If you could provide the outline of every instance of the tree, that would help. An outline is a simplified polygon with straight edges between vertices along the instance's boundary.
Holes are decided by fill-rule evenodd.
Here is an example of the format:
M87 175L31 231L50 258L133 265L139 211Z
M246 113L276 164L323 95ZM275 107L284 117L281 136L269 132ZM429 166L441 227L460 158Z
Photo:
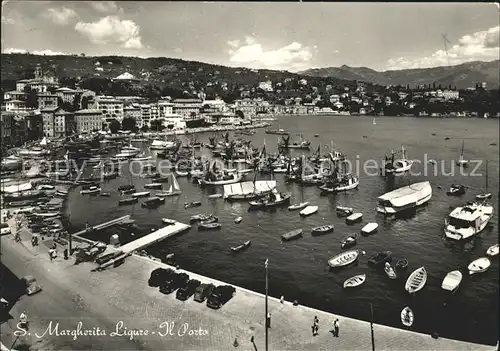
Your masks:
M112 134L116 134L120 128L121 127L120 123L116 119L112 119L109 123L109 130L110 130Z
M25 86L24 91L26 98L26 106L29 108L37 108L38 106L38 100L37 91L33 89L29 86Z
M241 119L244 119L244 114L241 110L237 110L235 113L236 116Z
M86 95L81 98L81 108L83 109L87 109L89 108L89 104L90 102L93 98L92 96Z
M139 129L143 132L148 132L149 129L147 125L142 125L144 126Z
M156 119L151 121L151 129L154 131L158 131L158 132L164 129L163 122L160 120Z
M80 108L81 103L82 99L82 94L80 93L81 94L76 94L73 100L72 107L72 112L78 111Z
M136 129L136 121L135 119L130 117L127 117L123 119L122 124L122 130L126 130L133 131Z

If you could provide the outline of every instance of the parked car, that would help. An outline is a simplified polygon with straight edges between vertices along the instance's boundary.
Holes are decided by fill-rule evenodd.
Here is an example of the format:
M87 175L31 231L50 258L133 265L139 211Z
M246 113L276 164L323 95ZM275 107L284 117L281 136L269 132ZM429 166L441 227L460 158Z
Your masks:
M212 284L208 284L204 283L204 284L199 285L196 289L194 296L194 300L198 302L204 302L212 293L215 288L216 287Z
M151 287L158 287L164 283L171 275L175 273L172 269L169 269L160 268L153 270L150 277L148 281L148 285Z
M207 302L207 306L214 309L217 309L221 307L226 303L236 294L236 290L233 286L227 285L223 285L217 287L208 298Z
M33 295L41 291L42 289L37 283L35 278L31 275L28 275L21 278L21 282L24 284L25 292L28 296Z
M0 223L1 236L2 235L10 234L11 232L10 226L6 223Z
M160 286L160 292L164 293L165 294L169 294L176 290L177 289L186 285L186 284L189 279L189 275L185 273L174 273L168 277L166 281L163 282Z
M187 282L185 286L180 287L177 291L176 296L176 298L182 301L184 301L188 299L195 293L196 289L200 286L201 282L198 280L192 279Z

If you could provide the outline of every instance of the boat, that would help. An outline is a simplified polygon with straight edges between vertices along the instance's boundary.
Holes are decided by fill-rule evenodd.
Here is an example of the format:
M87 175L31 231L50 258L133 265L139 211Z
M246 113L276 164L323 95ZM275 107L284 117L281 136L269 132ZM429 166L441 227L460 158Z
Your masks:
M150 184L145 184L144 187L146 189L161 189L163 185L162 183L148 183Z
M167 225L173 225L177 222L175 220L166 218L162 218L162 223L166 224Z
M242 244L234 247L231 247L231 251L234 252L238 252L243 250L251 246L251 240L248 240Z
M101 190L100 188L93 186L88 189L82 190L81 189L80 194L84 195L87 194L96 194L100 192Z
M146 161L152 159L152 156L138 155L135 157L133 157L129 160L134 161Z
M341 248L344 249L350 248L356 245L357 241L357 234L352 235L348 236L342 241L341 246Z
M105 197L110 197L111 194L108 192L102 192L101 191L100 196Z
M461 282L462 278L462 274L459 270L455 270L448 273L443 280L441 287L444 290L450 291L450 292L454 293L458 288Z
M224 185L224 199L229 201L234 200L250 200L258 198L266 195L273 191L277 186L276 181L272 180L267 180L265 181L255 181L239 182L231 184Z
M290 211L299 210L303 209L309 205L309 202L302 202L300 203L294 204L288 207L289 212Z
M207 224L214 223L218 222L218 217L212 215L208 218L200 221L200 224Z
M201 206L201 201L193 201L191 202L187 202L184 204L184 208L186 209L194 207L198 207Z
M318 210L318 206L308 206L299 212L300 216L307 217L305 216L309 216L317 212Z
M155 197L151 197L144 201L141 205L142 207L147 208L156 208L160 205L165 203L165 198L156 197L155 195Z
M344 288L348 288L357 287L363 284L366 280L366 274L360 274L362 275L357 275L349 278L344 281L343 286Z
M204 186L207 185L224 185L236 183L241 182L242 178L243 180L243 175L241 175L237 173L230 173L232 174L220 175L215 177L215 180L201 179L199 181L200 185Z
M408 261L405 257L404 259L398 260L395 266L396 269L403 270L407 269L408 265Z
M178 175L176 176L183 177L187 177L190 173L190 171L186 170L182 170L178 169L174 172Z
M281 236L282 240L284 241L288 241L302 237L303 231L302 229L297 229L290 231L282 235Z
M220 229L222 225L219 223L210 223L204 224L200 223L198 226L198 229L201 230L209 230Z
M217 193L209 195L208 194L208 198L213 199L215 199L223 197L223 194Z
M263 209L282 206L290 203L291 193L281 193L274 189L271 193L264 197L257 200L251 201L249 203L251 209Z
M370 235L374 233L378 230L378 224L374 222L370 222L361 229L362 234L365 235Z
M9 156L2 159L1 164L0 166L2 170L6 170L11 171L16 170L21 168L22 164L22 159L15 156Z
M265 132L266 134L283 135L287 135L291 134L283 129L275 129L273 130L266 130Z
M414 321L414 314L412 310L408 307L405 307L401 312L401 320L403 325L408 327L412 326L412 325Z
M332 224L330 225L325 225L312 228L311 233L313 236L317 236L322 235L333 232L334 230L334 225Z
M136 203L138 202L138 198L134 197L130 198L128 198L119 200L118 204L120 205L118 206L125 205Z
M387 276L391 279L397 279L397 274L395 270L391 265L389 262L386 262L384 266L384 270Z
M459 196L464 195L466 191L466 187L464 185L458 184L452 184L449 189L447 193L447 195L452 196Z
M138 198L141 197L145 197L150 195L150 192L148 191L142 191L144 192L140 192L132 193L131 196L134 197Z
M341 206L337 206L336 208L336 212L338 216L343 217L347 217L353 214L353 208Z
M179 195L183 192L180 189L179 185L176 178L174 174L172 174L172 182L168 190L157 194L157 196L164 196L166 197Z
M237 217L234 222L237 224L241 223L243 219L242 217Z
M385 162L384 168L385 174L392 175L401 175L409 171L413 164L412 160L407 159L406 151L402 145L401 153L403 158L399 159L394 159L394 151L390 159L386 157Z
M488 204L478 202L474 202L463 206L455 208L447 217L445 220L445 226L444 233L447 238L455 240L463 240L468 239L478 234L485 229L493 215L493 206Z
M174 149L178 147L178 143L177 141L159 140L153 140L153 141L149 148L152 150L170 150Z
M464 141L462 141L461 153L459 159L456 164L461 167L465 168L468 167L468 161L466 160L464 160Z
M486 160L485 182L485 193L482 193L475 196L476 199L482 201L488 200L488 199L492 198L492 193L490 192L488 192L488 160Z
M363 214L358 212L359 213L354 213L346 218L346 223L349 224L353 224L362 220Z
M301 140L297 142L297 141L290 143L288 141L289 137L288 136L287 141L278 145L278 148L283 149L298 149L309 150L311 142L305 139L301 136Z
M485 272L490 266L491 265L491 261L486 257L482 257L477 259L470 263L468 267L469 273L471 275L473 274Z
M415 293L421 290L424 286L426 282L427 278L427 273L424 266L423 268L423 266L411 273L406 282L405 287L406 291L410 293Z
M415 183L408 186L402 187L387 193L377 198L379 201L377 207L377 211L384 214L389 215L411 209L424 204L429 201L432 196L432 188L429 181L425 181L423 182Z
M123 185L118 187L118 191L125 191L135 189L135 185L129 184L131 185Z
M352 250L350 251L346 251L339 254L335 256L328 261L329 266L333 268L341 267L346 266L354 262L358 259L359 254L359 250Z
M380 252L373 256L368 260L368 263L372 265L380 265L380 264L388 262L389 264L392 260L392 252L390 251L382 251L384 252Z
M499 244L496 244L489 247L486 252L487 255L492 257L498 255L499 251Z

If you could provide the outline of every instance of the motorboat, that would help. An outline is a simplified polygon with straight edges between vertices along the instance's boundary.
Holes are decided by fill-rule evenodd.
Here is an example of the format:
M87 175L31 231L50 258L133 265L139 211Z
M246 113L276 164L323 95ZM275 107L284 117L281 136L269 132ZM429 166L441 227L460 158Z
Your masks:
M378 224L374 222L370 222L372 223L369 223L362 228L361 231L363 235L370 235L374 233L378 230Z
M251 246L251 240L248 240L242 244L234 247L231 247L231 251L234 252L238 252L248 248Z
M385 173L391 175L400 175L410 171L411 168L413 164L413 161L408 159L406 153L406 151L402 145L401 153L403 158L399 159L394 159L394 152L392 155L391 161L385 164Z
M177 222L175 220L166 218L162 218L162 223L166 224L167 225L173 225Z
M317 206L308 206L299 212L300 216L307 217L305 216L309 216L317 212L319 207Z
M282 206L290 203L291 193L281 193L274 189L273 192L264 197L257 200L251 201L249 203L251 209L263 209Z
M490 267L491 263L489 259L485 257L480 257L482 258L477 259L470 263L468 267L469 273L471 275L484 272Z
M272 192L276 187L276 181L272 180L267 180L265 181L259 181L251 182L253 181L241 182L224 185L224 198L229 201L234 200L252 200L266 195Z
M140 192L132 193L131 196L134 197L138 198L141 197L146 197L150 195L150 192L148 191L142 191L144 192Z
M284 241L288 241L302 237L303 231L302 229L297 229L290 231L282 235L281 236L282 240Z
M100 188L93 186L88 189L82 190L81 189L80 194L84 195L87 194L96 194L100 192L101 190Z
M144 201L141 205L142 207L147 208L156 208L160 205L165 203L165 198L161 198L156 196L155 197L151 197Z
M348 236L342 241L341 246L341 248L344 249L350 248L356 245L357 241L357 234L352 235Z
M163 185L162 183L147 183L149 184L145 184L144 187L146 189L161 189Z
M415 293L419 291L425 286L427 278L427 272L423 266L411 273L406 282L405 287L406 291L410 293L410 294Z
M416 183L403 187L397 189L378 197L377 211L384 214L389 215L394 214L420 206L429 201L432 196L432 188L429 181L423 181L425 182Z
M208 218L201 221L200 220L200 224L206 224L215 223L219 221L218 217L212 215Z
M205 224L201 223L198 225L198 229L201 230L209 230L220 229L222 225L219 223L209 223Z
M205 221L213 217L213 215L212 214L200 213L201 214L197 214L190 217L190 223L192 223L200 221Z
M237 224L241 223L243 219L242 217L237 217L234 222Z
M191 202L187 202L184 204L184 208L186 209L194 207L198 207L201 206L201 201L193 201Z
M466 187L464 185L458 184L452 184L449 189L447 193L447 195L452 196L459 196L464 195L466 191Z
M491 205L479 202L474 202L463 206L455 208L447 217L445 220L445 226L444 233L447 238L455 240L463 240L468 239L478 234L485 229L493 215L493 206Z
M328 261L329 266L333 268L341 267L346 266L354 262L358 259L359 254L359 250L352 250L350 251L346 251L339 254L335 256Z
M334 225L332 224L330 225L325 225L316 227L311 230L311 234L314 236L324 235L325 234L330 233L334 231Z
M412 325L414 321L414 314L412 310L407 306L401 312L401 320L403 325L408 327L412 326Z
M349 224L353 224L361 221L363 216L363 214L358 212L359 213L354 213L346 218L346 223Z
M368 263L372 265L379 265L383 263L389 262L389 264L392 260L392 252L390 251L382 251L384 252L380 252L375 255L368 260Z
M389 262L385 262L384 269L385 272L387 276L391 279L397 279L397 274L395 270L391 265Z
M294 204L288 207L288 210L291 211L297 210L301 210L308 206L309 204L309 202L303 202L295 204Z
M454 293L458 288L462 280L462 274L459 270L455 270L448 273L443 280L441 287L444 290L450 291L450 292Z
M406 270L408 266L408 260L405 258L397 261L396 266L395 264L396 269L401 270Z
M344 288L348 288L357 287L363 284L366 280L366 274L360 274L362 275L357 275L349 278L344 281L343 286Z
M351 190L356 188L360 185L359 177L356 176L352 174L345 174L345 175L341 177L337 183L333 188L334 192L341 192Z
M124 205L133 204L138 202L138 198L136 197L131 197L133 198L128 198L119 200L118 205L120 206Z
M499 244L496 244L489 247L486 252L487 255L492 257L498 255L499 251Z
M338 216L343 217L347 217L353 214L353 208L341 206L337 206L336 208L336 212Z

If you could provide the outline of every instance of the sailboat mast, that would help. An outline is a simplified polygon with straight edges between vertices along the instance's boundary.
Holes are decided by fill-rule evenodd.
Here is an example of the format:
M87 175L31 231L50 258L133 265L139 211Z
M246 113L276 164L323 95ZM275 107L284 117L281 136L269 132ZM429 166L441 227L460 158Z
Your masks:
M486 160L486 169L485 178L485 182L486 192L488 189L488 160Z

